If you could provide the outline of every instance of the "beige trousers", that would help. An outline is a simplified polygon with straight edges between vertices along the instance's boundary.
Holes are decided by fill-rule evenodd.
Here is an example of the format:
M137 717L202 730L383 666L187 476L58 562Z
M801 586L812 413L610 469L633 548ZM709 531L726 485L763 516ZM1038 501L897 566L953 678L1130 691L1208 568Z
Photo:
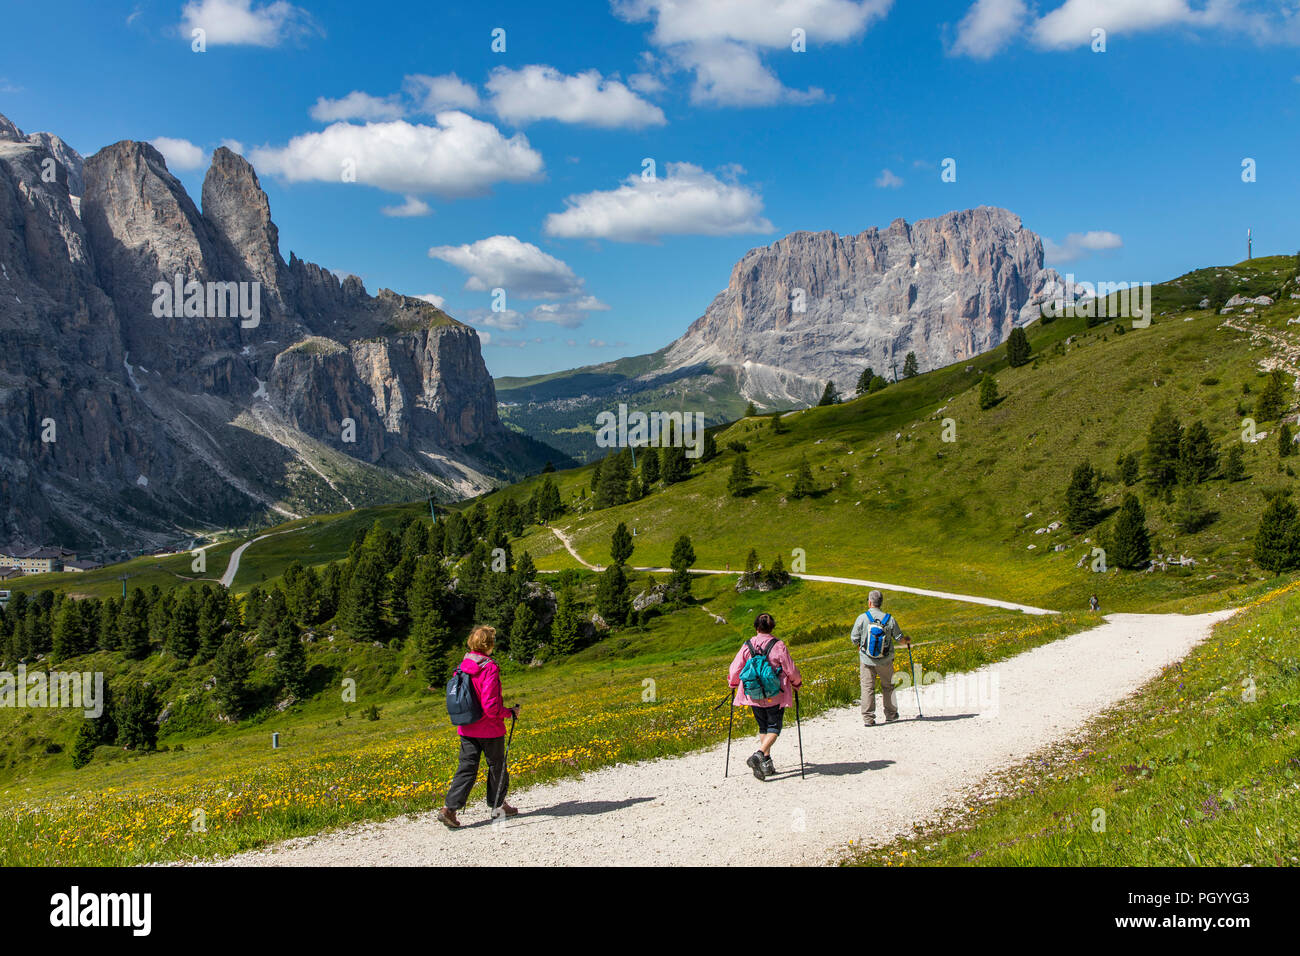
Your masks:
M869 664L860 656L861 713L865 724L874 724L876 720L875 709L876 696L875 687L876 677L880 680L885 719L890 720L899 717L895 701L894 672L893 656L877 660Z

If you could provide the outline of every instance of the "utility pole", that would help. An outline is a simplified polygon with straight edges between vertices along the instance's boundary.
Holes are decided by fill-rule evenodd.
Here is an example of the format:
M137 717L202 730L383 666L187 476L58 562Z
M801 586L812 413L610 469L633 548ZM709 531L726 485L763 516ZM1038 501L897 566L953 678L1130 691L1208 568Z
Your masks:
M1248 227L1248 260L1253 259L1253 245L1252 230Z

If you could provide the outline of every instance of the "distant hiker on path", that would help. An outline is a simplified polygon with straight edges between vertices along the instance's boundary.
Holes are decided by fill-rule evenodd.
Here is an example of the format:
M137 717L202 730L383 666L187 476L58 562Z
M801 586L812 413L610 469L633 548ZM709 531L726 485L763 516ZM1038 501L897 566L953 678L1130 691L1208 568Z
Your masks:
M802 686L802 677L785 644L771 635L776 625L774 619L769 613L759 613L754 623L756 635L744 643L731 663L728 680L730 687L739 688L733 703L751 707L758 726L759 749L745 761L757 779L763 780L776 773L770 752L782 730L784 710L792 705L794 691Z
M1100 606L1098 597L1094 593L1089 600L1089 610L1093 612L1099 612Z
M518 717L518 707L504 707L499 668L493 657L496 630L489 626L476 626L469 637L467 654L458 668L459 673L469 677L480 715L475 721L456 726L460 739L458 768L445 798L445 805L437 812L437 819L452 830L461 826L455 814L464 807L477 779L481 757L486 754L488 765L486 798L493 817L518 815L518 810L504 801L510 784L506 766L505 717ZM458 716L451 711L452 697L449 693L449 711L455 724Z
M859 649L861 710L864 726L876 725L875 702L875 681L879 677L886 724L899 719L894 693L894 671L893 658L895 644L910 646L910 639L904 636L896 620L889 614L882 611L883 595L879 590L872 590L868 597L870 607L856 620L851 633L851 641Z

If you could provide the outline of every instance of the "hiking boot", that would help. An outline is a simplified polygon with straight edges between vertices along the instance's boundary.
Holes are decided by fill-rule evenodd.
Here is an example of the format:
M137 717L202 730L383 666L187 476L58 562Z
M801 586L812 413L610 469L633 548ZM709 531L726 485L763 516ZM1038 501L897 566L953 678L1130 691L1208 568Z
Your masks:
M437 813L436 818L442 823L450 829L459 829L461 825L456 816L456 812L443 806Z
M519 810L511 805L503 801L501 806L493 809L492 814L492 819L497 819L501 817L513 817L519 814Z
M766 773L764 763L764 756L761 751L757 751L747 759L746 764L752 769L754 777L764 782L766 778Z
M900 718L899 714L894 716L886 718L886 723L892 723L898 721Z
M868 728L876 726L876 722L873 718L872 720L864 720L863 726Z
M769 755L765 755L762 760L764 772L767 776L773 776L776 772L772 759Z

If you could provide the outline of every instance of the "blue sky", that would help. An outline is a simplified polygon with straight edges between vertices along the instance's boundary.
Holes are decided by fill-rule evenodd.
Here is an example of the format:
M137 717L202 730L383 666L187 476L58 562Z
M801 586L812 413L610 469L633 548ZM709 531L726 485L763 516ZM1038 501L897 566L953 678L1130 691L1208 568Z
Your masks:
M485 332L484 358L495 375L540 373L655 350L701 314L744 252L799 229L853 232L982 204L1008 207L1049 242L1052 265L1090 281L1160 281L1192 268L1244 258L1246 228L1253 228L1259 255L1300 248L1295 156L1300 149L1300 3L1218 0L628 0L576 2L265 2L258 0L8 3L0 69L0 110L26 131L54 131L86 155L118 139L153 140L197 202L211 149L231 142L256 165L281 233L281 250L364 279L367 288L438 297L449 312ZM956 182L940 181L943 159L956 159ZM505 288L505 312L491 312L495 288ZM1255 182L1242 182L1242 162L1255 160ZM1105 29L1105 52L1094 52L1094 29ZM791 49L796 27L806 38L803 52ZM505 30L503 53L492 49L496 29Z

